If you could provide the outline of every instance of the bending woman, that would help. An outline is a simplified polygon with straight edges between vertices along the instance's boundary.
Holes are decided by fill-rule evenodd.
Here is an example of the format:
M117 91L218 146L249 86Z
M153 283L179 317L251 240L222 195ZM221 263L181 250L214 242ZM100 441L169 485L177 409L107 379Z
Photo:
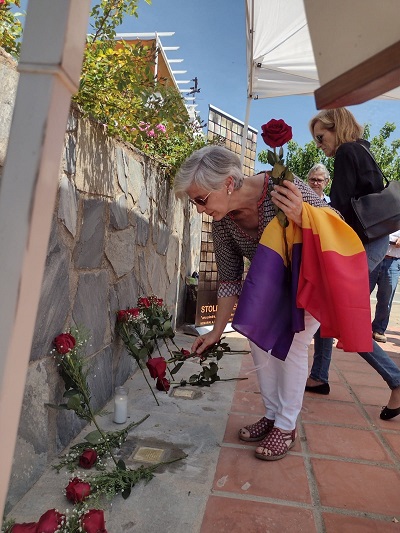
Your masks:
M252 259L264 229L275 216L274 204L283 210L287 217L301 227L303 201L317 207L326 207L326 203L315 194L308 185L298 178L292 183L285 180L285 186L275 186L272 192L268 194L269 177L266 173L244 178L239 158L225 147L208 146L193 153L183 164L174 181L175 196L181 197L187 194L199 213L204 212L213 218L212 231L219 281L217 314L212 331L197 338L191 349L199 354L219 340L230 318L231 313L241 291L244 266L243 258ZM256 457L265 460L275 460L283 458L294 444L296 437L296 421L301 408L308 368L308 347L320 324L309 314L305 312L305 330L295 335L286 360L281 361L250 342L251 350L265 408L265 416L255 423L240 429L239 438L245 441L261 441L255 452Z

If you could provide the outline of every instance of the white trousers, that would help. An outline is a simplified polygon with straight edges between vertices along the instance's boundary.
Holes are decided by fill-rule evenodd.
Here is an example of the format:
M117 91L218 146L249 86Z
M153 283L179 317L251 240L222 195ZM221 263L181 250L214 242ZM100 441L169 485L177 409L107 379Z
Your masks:
M265 417L271 420L275 420L275 426L283 430L291 430L295 429L297 417L301 409L306 382L308 375L308 348L320 324L309 313L305 312L305 330L295 334L286 360L282 361L250 342L251 351L259 383L260 391L266 410Z

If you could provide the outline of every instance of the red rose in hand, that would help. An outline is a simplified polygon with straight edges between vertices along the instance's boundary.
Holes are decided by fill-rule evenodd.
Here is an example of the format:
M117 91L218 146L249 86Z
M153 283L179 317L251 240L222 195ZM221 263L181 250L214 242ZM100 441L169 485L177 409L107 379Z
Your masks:
M12 526L11 530L11 533L37 533L37 524L36 522L33 522L29 523L22 523L20 524L16 523Z
M65 519L65 515L61 514L56 509L52 509L45 512L39 519L37 526L37 533L54 533L59 530L59 527L64 523Z
M74 337L69 333L64 333L59 335L54 339L53 343L57 351L61 354L65 354L72 350L75 346L76 342Z
M265 143L272 148L280 147L282 146L292 139L292 128L285 123L282 119L278 120L272 119L266 124L262 125L262 133L261 135Z
M186 356L184 357L189 357L191 354L191 352L183 348L181 350L182 355Z
M81 455L79 459L79 466L86 469L89 469L96 463L97 459L97 453L95 450L91 449L86 449Z
M165 377L159 377L158 379L157 377L156 386L157 390L162 391L168 392L170 388L170 384L169 380Z
M74 503L78 503L84 501L90 494L91 488L89 483L85 482L78 478L73 478L69 483L66 489L66 496L68 500Z
M85 513L81 521L82 528L85 533L107 533L105 527L104 512L101 510L92 509Z
M151 303L149 299L147 298L139 298L138 301L138 306L141 307L149 308L151 305Z
M161 378L165 377L167 367L167 363L163 357L159 357L157 358L152 358L147 361L146 365L149 371L151 377L155 379L157 378Z

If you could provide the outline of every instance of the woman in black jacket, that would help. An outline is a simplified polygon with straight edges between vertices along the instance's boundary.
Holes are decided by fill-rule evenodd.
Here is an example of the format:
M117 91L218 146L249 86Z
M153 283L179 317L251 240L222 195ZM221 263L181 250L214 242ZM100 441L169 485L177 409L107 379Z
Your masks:
M362 139L363 129L357 122L351 112L344 108L321 110L310 122L310 130L317 145L328 157L334 157L334 172L330 194L331 206L341 213L345 220L357 233L364 245L367 256L369 272L373 271L385 256L389 242L389 235L369 242L365 236L351 205L351 199L375 192L381 191L384 187L382 175L374 160L369 153L369 142ZM387 420L400 414L400 370L396 365L374 340L373 343L373 352L359 353L382 377L386 381L392 392L387 406L383 408L380 417ZM309 380L307 385L312 385Z

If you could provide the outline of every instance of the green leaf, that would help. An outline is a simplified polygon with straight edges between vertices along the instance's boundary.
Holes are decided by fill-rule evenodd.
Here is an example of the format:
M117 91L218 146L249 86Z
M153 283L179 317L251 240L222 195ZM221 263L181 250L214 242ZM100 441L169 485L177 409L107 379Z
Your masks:
M70 397L67 403L67 408L73 410L78 410L78 412L81 408L81 400L80 395L75 395L71 397Z
M117 462L117 465L116 465L118 469L126 471L126 466L125 462L121 459Z
M183 366L184 362L183 361L178 363L177 363L175 367L170 371L172 375L174 375L179 371L182 366Z
M100 432L97 430L96 430L89 433L84 437L86 441L94 445L97 444L104 442L104 439Z

